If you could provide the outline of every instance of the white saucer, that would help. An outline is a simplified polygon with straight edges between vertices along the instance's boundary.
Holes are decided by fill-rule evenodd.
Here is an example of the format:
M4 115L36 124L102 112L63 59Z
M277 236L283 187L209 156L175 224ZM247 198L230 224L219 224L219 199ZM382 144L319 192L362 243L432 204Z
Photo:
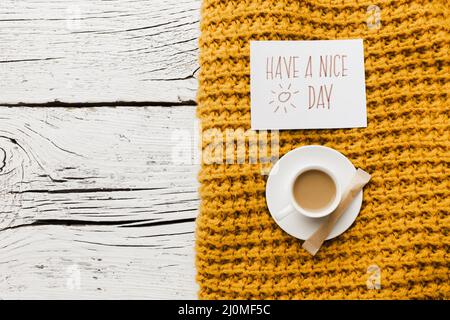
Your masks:
M344 193L347 186L356 170L352 162L339 152L333 149L327 147L316 145L311 145L298 148L291 151L284 155L273 167L269 175L266 186L266 200L268 208L271 213L272 217L283 230L289 234L299 239L305 240L317 230L326 217L322 218L308 218L297 212L292 213L280 221L277 221L272 213L281 210L289 204L289 181L302 167L313 164L326 166L329 170L333 172L341 185ZM337 222L327 239L331 239L338 236L349 228L355 220L359 213L362 204L363 192L361 191L355 198L349 207Z

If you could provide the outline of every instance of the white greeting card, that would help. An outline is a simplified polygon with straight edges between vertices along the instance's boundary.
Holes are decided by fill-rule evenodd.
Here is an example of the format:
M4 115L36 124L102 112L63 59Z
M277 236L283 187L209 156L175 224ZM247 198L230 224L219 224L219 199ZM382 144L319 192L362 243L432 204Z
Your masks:
M361 38L353 40L322 40L300 41L250 41L250 79L251 101L251 126L253 130L272 129L309 129L367 127L364 62L363 42Z

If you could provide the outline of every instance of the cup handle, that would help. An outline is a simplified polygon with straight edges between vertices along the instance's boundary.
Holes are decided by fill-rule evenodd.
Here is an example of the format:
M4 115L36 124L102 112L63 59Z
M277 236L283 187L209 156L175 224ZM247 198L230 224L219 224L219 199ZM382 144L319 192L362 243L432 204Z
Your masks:
M288 204L286 207L279 211L274 213L275 218L279 221L283 220L286 217L293 212L294 212L295 209L292 204Z

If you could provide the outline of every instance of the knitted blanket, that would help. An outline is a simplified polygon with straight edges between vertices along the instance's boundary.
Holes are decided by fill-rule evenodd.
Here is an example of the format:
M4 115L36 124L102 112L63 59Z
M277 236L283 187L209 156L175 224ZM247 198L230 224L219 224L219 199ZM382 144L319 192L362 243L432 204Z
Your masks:
M249 130L250 126L249 65L249 40L298 40L363 38L364 42L368 127L354 129L281 131L279 135L279 156L302 145L317 144L332 147L347 156L355 165L372 174L372 180L364 190L363 206L357 219L349 230L324 245L314 258L302 248L301 242L282 231L272 219L266 206L265 191L266 175L261 174L261 164L249 162L204 161L199 175L201 202L200 214L197 220L196 258L197 280L200 286L199 298L207 299L448 299L450 295L449 272L450 217L449 180L450 146L449 122L449 14L447 0L422 0L408 1L380 0L376 2L381 20L371 25L368 8L375 2L363 0L203 0L200 45L200 70L197 114L200 119L203 133L203 153L211 151L210 135L225 137L227 129ZM226 159L224 151L217 155Z

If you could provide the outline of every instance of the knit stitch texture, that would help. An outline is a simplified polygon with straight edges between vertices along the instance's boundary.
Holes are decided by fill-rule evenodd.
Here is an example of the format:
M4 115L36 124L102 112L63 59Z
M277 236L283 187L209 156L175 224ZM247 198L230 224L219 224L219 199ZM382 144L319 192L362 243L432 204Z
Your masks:
M447 0L380 1L350 0L331 1L325 0L203 0L200 45L200 69L197 113L203 130L218 129L219 134L229 128L250 129L249 63L249 40L314 40L362 38L364 42L368 127L355 129L282 131L279 136L280 156L300 146L314 144L329 146L344 154L357 166L372 174L372 180L365 189L362 210L352 227L336 239L327 242L314 258L301 247L301 242L282 231L272 219L266 206L265 195L266 175L261 175L260 164L203 163L199 178L200 182L201 208L197 223L196 256L197 280L200 286L199 297L205 299L446 299L450 297L449 272L450 145L449 122L449 13ZM373 4L379 5L382 24L376 29L367 26L367 7ZM367 282L372 264L379 268L381 288L369 288ZM203 153L208 146L203 141Z

